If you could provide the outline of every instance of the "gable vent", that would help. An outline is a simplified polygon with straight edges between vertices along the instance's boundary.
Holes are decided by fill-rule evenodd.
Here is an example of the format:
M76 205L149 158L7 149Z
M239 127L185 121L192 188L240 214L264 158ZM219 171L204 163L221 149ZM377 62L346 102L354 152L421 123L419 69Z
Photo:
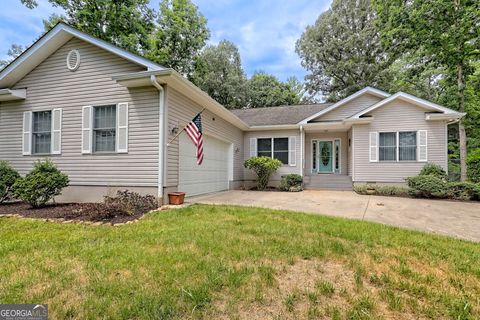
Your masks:
M80 54L78 50L72 50L68 53L66 62L67 64L67 68L71 71L75 71L79 68L80 64Z

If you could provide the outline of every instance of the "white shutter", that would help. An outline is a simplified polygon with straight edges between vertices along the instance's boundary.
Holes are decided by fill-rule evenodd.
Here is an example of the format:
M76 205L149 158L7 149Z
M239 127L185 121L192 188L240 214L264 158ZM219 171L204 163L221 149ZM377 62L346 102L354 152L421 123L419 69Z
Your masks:
M25 155L31 155L31 146L32 136L31 138L32 130L32 111L28 111L23 113L23 125L22 146L22 154Z
M82 152L83 154L87 154L92 153L92 140L93 118L93 107L91 106L84 106L82 109Z
M379 145L378 138L378 132L370 132L369 137L369 142L370 146L369 149L369 156L370 162L378 162L378 149Z
M52 110L52 125L51 146L51 153L54 154L61 154L62 128L62 109L57 108Z
M418 148L417 146L418 152L418 161L422 162L426 162L428 159L428 154L427 145L428 147L427 131L425 130L419 130L417 133L417 140Z
M254 157L257 156L257 138L250 138L250 157Z
M296 136L290 136L288 139L289 152L288 155L288 162L289 166L296 166Z
M128 103L118 103L117 106L117 153L128 153Z

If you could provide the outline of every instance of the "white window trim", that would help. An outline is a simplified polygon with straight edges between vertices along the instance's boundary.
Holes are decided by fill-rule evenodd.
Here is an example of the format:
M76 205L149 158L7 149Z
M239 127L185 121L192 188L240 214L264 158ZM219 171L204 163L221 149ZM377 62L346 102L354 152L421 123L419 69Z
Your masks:
M287 152L289 153L290 152L289 143L289 136L274 136L276 137L269 136L263 137L263 136L261 137L256 137L256 156L258 156L258 140L261 139L271 139L271 158L274 159L274 143L273 139L287 139L288 143L287 149L288 148ZM282 163L282 166L290 166L288 162L286 163Z
M397 163L401 162L402 163L407 163L424 162L426 161L420 161L419 158L419 145L418 141L419 137L419 131L428 131L426 130L402 130L398 131L378 131L377 133L378 137L377 150L377 161L375 162L388 163ZM399 147L400 149L399 140L399 134L402 132L415 132L416 134L416 160L400 160L399 157ZM396 135L396 159L394 160L380 160L379 154L380 142L380 134L383 133L395 133ZM428 141L426 145L427 151L427 156L428 154Z
M57 154L58 156L58 153L53 153L52 149L53 149L53 118L53 110L55 109L44 109L42 110L30 111L30 130L29 134L30 146L30 153L27 155L38 156L48 156ZM43 112L47 112L47 111L51 113L51 127L50 132L51 136L50 145L50 152L46 153L35 153L34 151L35 149L33 143L33 134L34 118L34 114L36 113Z

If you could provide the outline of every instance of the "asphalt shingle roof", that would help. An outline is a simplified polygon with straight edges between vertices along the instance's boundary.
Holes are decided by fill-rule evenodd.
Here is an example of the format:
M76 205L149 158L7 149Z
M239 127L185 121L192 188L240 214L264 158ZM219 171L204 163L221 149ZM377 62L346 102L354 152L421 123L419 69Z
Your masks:
M331 105L331 103L322 103L320 104L297 105L289 106L270 107L260 108L238 109L231 110L233 113L246 123L251 126L274 125L278 125L295 124L308 117L317 113Z

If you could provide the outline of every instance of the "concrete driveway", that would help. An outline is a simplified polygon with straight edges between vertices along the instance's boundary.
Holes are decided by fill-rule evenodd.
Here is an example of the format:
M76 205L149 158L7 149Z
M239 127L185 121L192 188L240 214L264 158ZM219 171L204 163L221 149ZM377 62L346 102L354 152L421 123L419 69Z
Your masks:
M236 205L290 210L370 221L400 227L436 233L473 241L480 242L480 203L437 200L415 199L405 198L359 195L350 191L327 191L307 190L299 193L277 192L263 192L235 190L217 193L188 199L189 202L208 204L217 204Z

